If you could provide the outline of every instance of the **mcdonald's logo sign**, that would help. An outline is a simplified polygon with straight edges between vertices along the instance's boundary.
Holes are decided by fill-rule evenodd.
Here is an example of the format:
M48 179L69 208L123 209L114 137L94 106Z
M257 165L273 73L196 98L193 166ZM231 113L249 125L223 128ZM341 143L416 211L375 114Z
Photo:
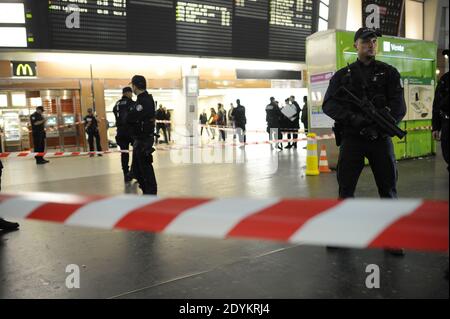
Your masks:
M36 63L34 62L25 62L13 61L12 64L12 72L14 77L35 77L37 76L36 67Z

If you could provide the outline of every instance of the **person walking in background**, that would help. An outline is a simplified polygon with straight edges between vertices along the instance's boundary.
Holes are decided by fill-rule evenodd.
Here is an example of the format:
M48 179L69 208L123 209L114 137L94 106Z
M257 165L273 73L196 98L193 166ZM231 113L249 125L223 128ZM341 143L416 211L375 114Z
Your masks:
M210 116L208 120L208 125L211 126L210 128L212 136L212 140L216 139L215 138L215 127L217 124L218 119L218 115L214 108L211 108L210 111Z
M233 115L232 116L234 109L234 104L232 103L230 103L230 108L228 112L228 120L227 118L228 126L232 128L233 128L233 140L237 139L236 138L235 129L235 123Z
M220 128L219 130L220 134L219 139L220 141L220 137L223 141L226 141L226 133L224 128L227 126L227 114L225 109L224 108L223 104L219 103L218 106L218 117L217 124Z
M206 127L208 122L208 118L206 112L206 110L203 110L202 114L200 114L199 120L201 127L201 133L200 131L201 136L203 135L203 131L205 130L209 138L210 134L208 128Z
M236 108L234 108L232 112L232 116L235 122L235 126L239 137L239 142L242 143L246 143L246 123L247 125L246 110L245 108L242 104L241 106L241 102L238 98L236 102L237 104Z

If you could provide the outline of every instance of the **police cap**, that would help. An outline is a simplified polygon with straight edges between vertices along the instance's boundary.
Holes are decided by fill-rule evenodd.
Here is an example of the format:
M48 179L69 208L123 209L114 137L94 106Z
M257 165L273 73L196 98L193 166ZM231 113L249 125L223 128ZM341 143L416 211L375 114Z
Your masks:
M359 39L366 39L370 37L381 37L382 35L380 31L375 29L364 27L366 28L361 28L355 33L354 42L355 42Z
M122 89L122 93L124 94L127 93L131 93L133 92L131 87L125 87Z

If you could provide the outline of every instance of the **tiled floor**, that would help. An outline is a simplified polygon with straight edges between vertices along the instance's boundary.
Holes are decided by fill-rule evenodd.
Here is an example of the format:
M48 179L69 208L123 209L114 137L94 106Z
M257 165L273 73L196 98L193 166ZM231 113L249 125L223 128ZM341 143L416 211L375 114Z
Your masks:
M222 240L209 240L134 232L102 231L29 221L23 222L20 232L0 233L0 298L260 298L347 298L352 297L389 298L448 298L448 281L443 278L448 265L448 255L408 252L405 257L395 257L378 250L349 250L329 251L323 248L254 241ZM187 149L184 154L173 151L158 151L155 157L155 167L159 185L159 195L181 197L280 197L333 198L337 197L337 185L335 173L313 177L305 177L306 153L303 149L279 152L269 150L271 146L263 145L237 149L231 155L220 147L206 148L197 153ZM3 192L35 191L112 195L137 192L136 185L124 187L118 153L102 157L90 158L81 157L52 159L50 164L37 167L33 160L19 159L4 161ZM410 198L448 199L448 175L439 153L437 157L399 162L399 193L401 197ZM377 197L377 190L369 168L362 173L357 195L361 197ZM81 266L81 289L68 290L65 284L65 268L69 263ZM367 264L378 264L381 270L381 289L369 290L365 286ZM218 163L221 156L232 163ZM188 163L188 154L194 160L202 163Z

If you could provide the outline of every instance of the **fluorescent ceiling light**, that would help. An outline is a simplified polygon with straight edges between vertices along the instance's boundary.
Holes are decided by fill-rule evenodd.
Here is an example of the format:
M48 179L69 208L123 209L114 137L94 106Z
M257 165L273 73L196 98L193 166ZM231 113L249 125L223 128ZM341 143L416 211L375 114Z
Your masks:
M0 27L0 47L27 47L26 31L26 27Z
M25 23L25 19L24 4L22 3L0 3L0 23L18 23L23 24Z

